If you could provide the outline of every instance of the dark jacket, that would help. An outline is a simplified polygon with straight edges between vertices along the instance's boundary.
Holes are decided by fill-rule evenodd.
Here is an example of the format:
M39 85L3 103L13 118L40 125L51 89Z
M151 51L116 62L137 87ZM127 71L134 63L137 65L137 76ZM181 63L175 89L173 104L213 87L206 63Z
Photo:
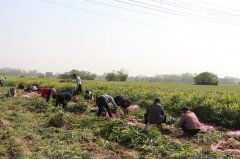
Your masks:
M146 115L147 119L150 124L161 124L164 118L164 114L165 116L163 106L159 103L153 103L153 104L147 107L147 111Z
M115 103L119 106L120 106L124 109L128 108L131 104L131 101L125 96L119 95L121 96L116 96L114 99Z
M65 92L58 94L56 97L56 102L55 106L58 106L60 104L64 105L69 101L71 100L72 96L73 95L69 92Z

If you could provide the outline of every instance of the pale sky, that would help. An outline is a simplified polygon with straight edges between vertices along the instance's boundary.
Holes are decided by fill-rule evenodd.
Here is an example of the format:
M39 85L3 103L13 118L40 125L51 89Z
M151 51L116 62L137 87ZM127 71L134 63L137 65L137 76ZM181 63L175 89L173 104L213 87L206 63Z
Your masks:
M52 72L63 72L75 69L89 71L100 75L101 74L122 68L126 68L132 76L138 75L179 74L187 72L192 73L199 73L205 71L209 71L215 73L221 77L227 76L240 77L240 0L194 0L0 0L0 68L4 67L19 68L27 70L35 69L41 72L51 71Z

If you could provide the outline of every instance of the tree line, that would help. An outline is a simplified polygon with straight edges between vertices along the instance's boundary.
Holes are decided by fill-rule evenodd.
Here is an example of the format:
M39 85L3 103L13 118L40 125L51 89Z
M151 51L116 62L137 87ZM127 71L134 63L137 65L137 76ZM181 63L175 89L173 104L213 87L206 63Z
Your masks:
M195 82L194 78L199 75L197 74L184 73L180 75L174 74L166 74L151 76L152 77L141 75L142 76L129 77L128 80L135 81L145 81L162 82L174 82L191 83L195 83L196 81ZM217 83L216 80L216 78L214 77L212 78L215 78L213 81L215 80L215 83L233 84L237 84L240 83L240 78L238 78L226 76L227 77L221 78L217 77L218 81ZM203 74L202 76L208 77L208 75Z
M18 69L5 67L6 68L0 68L0 74L3 75L18 76L38 76L42 74L43 73L41 73L36 70L31 70L27 71L22 69Z
M128 72L126 69L122 68L120 70L109 72L102 75L98 75L90 72L88 71L80 71L76 69L71 70L67 72L60 74L56 74L53 76L63 79L71 78L72 74L76 74L80 76L82 80L93 80L98 79L96 80L118 81L124 81L128 80L133 81L144 81L165 82L177 82L190 83L201 84L205 84L206 82L212 84L224 83L228 84L233 83L233 84L240 83L240 78L230 77L218 78L215 74L207 72L202 72L200 77L196 78L199 74L184 73L180 75L174 74L166 74L151 76L152 77L142 75L140 76L134 76L129 77ZM20 69L10 68L0 68L0 75L23 76L37 76L42 78L46 76L42 73L41 73L36 70L30 70L28 71ZM202 82L196 82L200 80L202 80Z

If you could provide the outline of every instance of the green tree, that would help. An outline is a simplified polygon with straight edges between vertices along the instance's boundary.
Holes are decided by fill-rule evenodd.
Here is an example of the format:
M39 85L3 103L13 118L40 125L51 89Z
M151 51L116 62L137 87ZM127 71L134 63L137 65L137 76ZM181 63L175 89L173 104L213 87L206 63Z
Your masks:
M217 75L214 74L209 72L203 72L199 74L195 77L194 76L194 80L195 84L200 85L218 85L218 81L219 83Z
M128 74L125 73L121 71L117 71L116 76L119 82L120 81L126 81L128 77Z
M116 79L116 75L113 71L112 73L107 73L106 76L106 80L109 81L115 81Z
M82 79L89 80L94 80L95 79L97 75L95 74L90 73L92 72L86 71L80 71L80 74L79 74Z
M109 81L126 81L128 77L128 74L126 69L123 68L121 69L115 73L116 72L106 73L106 80Z
M95 79L97 75L92 73L88 71L81 71L74 69L68 72L63 73L65 74L60 74L59 77L61 79L68 79L73 77L73 74L79 75L81 78L81 79L86 80L93 80Z

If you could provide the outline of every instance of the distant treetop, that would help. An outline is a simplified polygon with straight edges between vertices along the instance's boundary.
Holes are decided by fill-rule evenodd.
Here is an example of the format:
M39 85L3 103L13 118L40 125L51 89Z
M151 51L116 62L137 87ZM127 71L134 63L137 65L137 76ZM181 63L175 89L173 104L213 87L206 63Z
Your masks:
M194 81L196 85L218 85L219 80L218 79L217 75L214 74L209 72L203 72L199 74L195 77L194 76Z

